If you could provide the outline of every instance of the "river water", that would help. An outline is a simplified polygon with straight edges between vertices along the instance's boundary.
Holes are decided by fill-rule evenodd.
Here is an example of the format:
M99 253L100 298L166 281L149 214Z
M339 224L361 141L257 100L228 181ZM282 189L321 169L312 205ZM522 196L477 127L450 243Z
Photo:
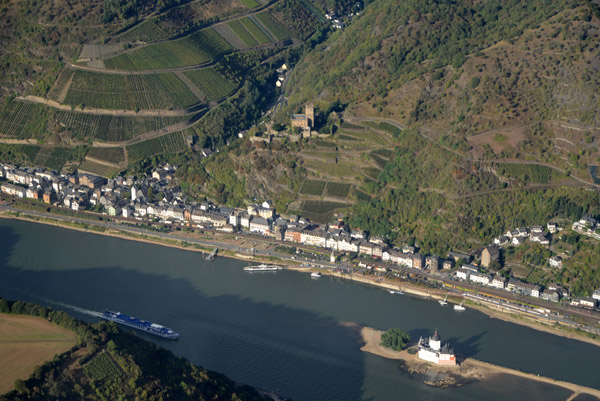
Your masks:
M437 327L444 341L448 340L458 353L472 356L485 361L600 389L600 347L555 336L492 318L473 310L458 313L435 302L415 297L391 295L386 291L336 278L311 279L308 274L289 271L254 273L242 272L245 262L218 257L214 262L207 262L197 253L15 220L0 220L0 296L52 306L88 321L99 320L84 311L117 310L171 327L182 335L178 341L170 341L140 334L197 364L253 386L273 390L294 400L506 400L566 400L570 391L506 375L454 389L432 388L403 374L397 362L359 351L360 338L349 322L384 330L391 327L399 327L409 332L413 339L430 334Z

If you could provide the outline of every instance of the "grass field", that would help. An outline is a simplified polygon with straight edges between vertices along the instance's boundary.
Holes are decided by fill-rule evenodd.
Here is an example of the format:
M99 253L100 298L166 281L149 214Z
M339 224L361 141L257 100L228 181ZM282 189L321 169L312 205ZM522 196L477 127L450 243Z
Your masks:
M299 191L300 194L319 195L321 195L325 187L326 183L325 181L312 180L306 179L303 184Z
M204 68L197 70L190 71L183 73L211 100L218 100L232 93L236 89L236 85L232 82L228 80L213 68Z
M41 318L28 316L0 314L0 395L13 389L15 379L25 379L29 377L34 368L53 358L55 354L60 354L68 350L77 343L75 334Z
M158 154L180 152L187 148L187 144L184 137L188 131L178 131L163 136L127 146L129 162L136 162L150 156Z
M197 32L184 38L152 44L117 56L104 61L106 68L110 69L131 70L157 70L181 67L202 64L213 60L220 55L233 49L218 33L211 28Z
M199 102L190 90L174 74L170 73L143 75L120 75L96 73L87 71L78 70L75 74L71 85L65 99L66 104L77 106L85 106L109 109L125 109L129 110L144 109L179 109L188 107Z

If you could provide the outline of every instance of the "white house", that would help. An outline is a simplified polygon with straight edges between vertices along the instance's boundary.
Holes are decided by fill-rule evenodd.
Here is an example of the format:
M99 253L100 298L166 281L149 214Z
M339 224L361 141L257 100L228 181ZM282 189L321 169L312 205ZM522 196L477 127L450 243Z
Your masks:
M549 262L550 266L555 267L562 268L562 258L559 256L557 255L550 257Z

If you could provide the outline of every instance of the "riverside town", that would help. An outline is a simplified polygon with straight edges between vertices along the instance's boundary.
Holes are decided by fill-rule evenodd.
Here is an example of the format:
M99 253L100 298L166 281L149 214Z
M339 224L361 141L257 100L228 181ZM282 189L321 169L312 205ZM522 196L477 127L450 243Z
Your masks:
M522 295L598 312L600 289L596 289L590 297L571 297L568 288L552 283L544 287L500 274L492 274L493 267L498 265L502 249L517 246L529 241L548 247L553 238L567 229L554 222L547 222L543 225L510 229L487 246L467 253L452 251L444 258L434 255L422 255L416 245L392 246L383 238L358 229L350 230L341 217L327 225L318 225L301 216L282 216L277 214L271 202L267 200L259 204L248 205L246 209L237 209L216 205L207 201L199 203L190 201L178 187L173 185L176 166L165 164L153 170L150 175L136 179L123 177L109 179L81 173L66 175L52 171L0 163L1 192L16 198L24 198L76 211L86 210L132 221L155 222L168 227L189 226L226 233L247 233L262 239L268 238L289 243L332 250L331 262L336 262L335 252L364 258L357 266L382 274L393 270L395 266L426 272L435 277L446 277L457 282L466 282ZM600 238L598 222L589 216L585 216L571 224L572 230L596 239ZM548 268L562 269L562 255L555 254L547 260ZM376 267L369 264L369 260L385 263ZM541 314L548 315L544 309Z

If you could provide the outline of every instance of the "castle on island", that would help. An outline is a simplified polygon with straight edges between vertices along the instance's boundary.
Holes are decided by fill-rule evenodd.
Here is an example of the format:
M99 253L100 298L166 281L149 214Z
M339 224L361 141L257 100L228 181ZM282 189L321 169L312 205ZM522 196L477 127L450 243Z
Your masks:
M453 366L457 365L456 357L453 350L448 343L442 345L440 337L436 328L434 336L426 338L420 337L418 344L418 358L440 365L449 366Z

